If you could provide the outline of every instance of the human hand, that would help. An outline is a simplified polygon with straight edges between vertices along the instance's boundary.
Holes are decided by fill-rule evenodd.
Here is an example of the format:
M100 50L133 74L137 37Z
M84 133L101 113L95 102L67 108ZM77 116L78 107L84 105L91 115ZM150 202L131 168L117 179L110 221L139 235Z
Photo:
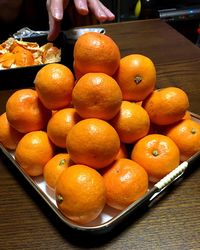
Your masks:
M54 40L58 35L60 31L60 22L62 21L63 17L64 10L65 10L69 3L69 0L47 0L46 4L49 18L49 29L48 40ZM98 0L74 0L74 4L77 12L82 15L88 15L90 11L95 16L97 20L101 22L110 21L114 20L115 17L113 13Z

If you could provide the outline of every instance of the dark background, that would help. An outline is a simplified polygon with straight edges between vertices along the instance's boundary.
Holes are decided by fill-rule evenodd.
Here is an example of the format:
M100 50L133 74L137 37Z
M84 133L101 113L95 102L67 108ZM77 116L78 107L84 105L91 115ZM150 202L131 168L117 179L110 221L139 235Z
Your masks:
M141 0L142 7L140 15L137 18L134 14L134 11L137 0L113 0L115 1L107 0L101 0L116 16L115 22L119 22L124 21L145 19L158 18L162 19L159 15L160 10L174 9L178 11L183 10L187 10L189 14L185 15L179 15L175 17L172 16L170 19L163 19L177 30L194 43L197 44L198 34L197 30L200 24L200 0ZM17 19L11 22L4 22L0 17L0 41L5 39L23 27L27 26L28 27L35 30L48 30L48 17L46 7L46 0L24 0L19 13ZM72 5L65 14L64 19L62 23L62 29L65 30L72 27L86 25L95 23L93 19L85 17L78 17L73 10ZM193 9L198 10L198 13L194 15L192 12ZM1 9L0 11L5 11Z
M116 15L116 21L125 21L142 19L159 18L165 21L178 31L183 34L183 35L197 45L198 35L198 30L200 23L200 0L141 0L141 6L142 4L141 12L139 17L134 16L134 11L137 0L115 1L110 1L102 0L102 2L110 8ZM170 10L172 9L176 10L178 14L175 16L172 15L170 19L164 19L160 17L159 12L161 10ZM188 14L182 14L181 11L183 10ZM193 14L195 10L196 14Z

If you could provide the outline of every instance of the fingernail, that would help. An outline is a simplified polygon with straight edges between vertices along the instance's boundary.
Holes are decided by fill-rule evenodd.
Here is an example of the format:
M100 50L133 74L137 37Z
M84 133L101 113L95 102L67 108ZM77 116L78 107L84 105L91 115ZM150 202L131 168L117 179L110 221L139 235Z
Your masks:
M54 15L56 19L61 20L62 18L62 13L58 12L55 12Z

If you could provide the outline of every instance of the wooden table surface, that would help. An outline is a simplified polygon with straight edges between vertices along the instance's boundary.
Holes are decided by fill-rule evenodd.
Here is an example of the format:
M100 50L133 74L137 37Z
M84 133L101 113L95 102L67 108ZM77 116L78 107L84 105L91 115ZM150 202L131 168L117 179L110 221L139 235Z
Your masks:
M80 249L84 248L101 249L163 249L200 249L200 177L199 162L195 162L195 168L184 180L180 182L171 189L152 207L147 211L142 211L136 216L130 217L124 224L107 234L95 236L80 234L64 227L45 203L39 196L27 183L11 164L7 160L1 153L0 156L0 250L17 249ZM151 58L155 63L157 71L157 87L168 86L176 86L180 87L186 91L190 100L190 111L200 115L200 49L186 39L165 23L159 20L146 20L122 23L101 25L106 28L107 34L113 38L121 49L122 56L134 53L138 53L143 54ZM0 91L0 113L4 113L6 100L12 91Z

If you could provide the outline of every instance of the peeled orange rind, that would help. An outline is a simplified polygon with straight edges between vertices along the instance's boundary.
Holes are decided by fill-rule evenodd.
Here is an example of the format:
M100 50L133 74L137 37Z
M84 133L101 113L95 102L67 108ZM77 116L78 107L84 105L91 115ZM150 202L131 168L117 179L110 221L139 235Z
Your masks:
M21 67L28 66L44 64L58 62L62 61L61 60L61 49L58 48L53 45L53 43L47 43L42 46L39 46L39 44L35 42L30 42L19 40L13 39L15 38L10 37L0 45L0 69L5 69ZM20 59L20 64L19 61L19 57Z

